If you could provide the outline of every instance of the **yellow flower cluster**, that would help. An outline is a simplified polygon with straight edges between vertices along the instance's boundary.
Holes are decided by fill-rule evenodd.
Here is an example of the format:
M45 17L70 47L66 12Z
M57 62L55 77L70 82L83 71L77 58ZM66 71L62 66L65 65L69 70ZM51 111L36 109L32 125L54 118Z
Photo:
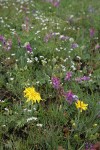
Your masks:
M87 110L87 108L88 104L86 104L82 101L78 100L75 104L77 109L80 109L80 112L82 112L82 110Z
M39 103L41 99L42 101L40 94L37 92L36 91L34 87L27 87L29 88L25 88L24 92L23 90L24 94L24 97L28 99L27 100L26 102L32 101L31 102L33 103L31 104L38 102Z

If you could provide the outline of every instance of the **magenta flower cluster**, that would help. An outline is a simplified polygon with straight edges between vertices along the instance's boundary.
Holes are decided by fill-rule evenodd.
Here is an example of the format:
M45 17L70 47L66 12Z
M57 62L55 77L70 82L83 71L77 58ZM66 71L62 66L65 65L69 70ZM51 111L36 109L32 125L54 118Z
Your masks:
M55 7L59 7L60 1L58 0L45 0L50 3Z
M54 37L59 36L59 40L65 41L69 39L69 37L64 35L59 35L61 34L56 32L52 32L47 34L46 34L44 38L44 42L46 42L46 43L51 39Z
M32 52L32 48L30 44L28 43L25 47L28 52Z
M88 76L85 76L76 78L75 77L75 81L79 82L86 81L90 80L90 77Z
M72 102L78 99L78 95L77 97L71 90L67 92L64 91L64 89L61 84L60 79L56 77L52 77L51 81L52 81L53 88L57 90L59 94L65 98L69 104L72 104ZM71 79L72 75L71 71L70 73L69 71L66 75L65 80L69 81Z
M72 93L71 89L70 91L69 91L66 93L64 93L65 99L69 102L67 103L72 104L73 101L78 100L78 96Z
M3 46L4 49L8 51L9 50L12 48L12 40L10 39L6 40L4 36L0 35L0 41L2 42Z
M91 143L87 142L85 144L85 150L97 150L93 147L95 146Z
M89 33L90 31L90 38L93 38L95 34L95 29L94 28L90 28Z
M52 80L52 84L55 89L59 89L61 85L60 84L60 79L56 77L52 77L51 82Z
M72 76L72 72L67 72L66 75L65 80L70 81Z
M6 50L10 50L12 47L12 39L10 39L6 40L4 36L0 35L0 40L2 43L4 49ZM28 52L32 52L32 48L30 44L31 43L28 43L24 46ZM21 47L21 43L20 39L16 33L15 36L17 39L19 47L20 45Z

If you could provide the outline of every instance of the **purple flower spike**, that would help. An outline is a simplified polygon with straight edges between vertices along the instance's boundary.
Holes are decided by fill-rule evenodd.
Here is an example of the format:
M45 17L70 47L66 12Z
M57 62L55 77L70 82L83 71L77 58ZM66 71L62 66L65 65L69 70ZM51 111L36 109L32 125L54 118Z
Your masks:
M98 44L96 44L95 49L95 50L100 49L100 45Z
M90 143L86 142L85 146L85 150L96 150L93 145L94 144Z
M85 76L81 77L82 82L83 81L87 81L90 80L90 77L86 76Z
M51 82L52 80L52 84L55 89L59 89L60 87L60 79L56 77L52 77Z
M64 95L69 104L72 104L73 101L79 99L78 98L78 97L72 93L71 89L70 91L69 91L66 93ZM77 98L78 99L76 99L76 98Z
M32 48L30 44L28 43L25 47L27 51L32 52Z
M52 3L54 7L59 7L60 2L58 1Z
M81 77L75 78L75 81L79 82L86 81L90 80L90 77L86 76Z
M69 39L69 37L68 36L60 35L59 39L64 41Z
M65 80L69 81L70 80L72 76L72 72L67 72L66 75Z
M77 43L73 43L71 46L72 49L74 49L78 47L78 44Z
M4 37L0 35L0 41L3 42L4 38Z
M6 42L6 41L4 37L1 35L0 36L0 41L1 41L4 46Z
M92 28L88 31L90 31L90 37L92 38L93 37L95 33L95 30L96 29Z
M44 42L48 43L47 42L52 38L52 33L48 33L50 34L46 34L46 36L44 38Z

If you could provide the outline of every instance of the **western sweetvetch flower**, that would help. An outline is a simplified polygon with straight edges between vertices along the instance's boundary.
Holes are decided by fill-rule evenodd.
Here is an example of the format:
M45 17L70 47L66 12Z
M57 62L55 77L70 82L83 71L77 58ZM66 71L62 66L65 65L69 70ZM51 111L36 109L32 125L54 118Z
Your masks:
M50 34L46 34L46 36L44 38L44 42L48 43L47 42L52 38L52 33L48 33Z
M72 76L72 72L67 72L66 75L65 80L69 81L70 80Z
M55 7L59 7L60 2L58 1L54 1L56 2L52 2L53 6Z
M86 81L90 80L90 77L88 76L85 76L76 78L75 77L75 81L79 82Z
M69 104L72 104L72 102L78 99L78 96L72 93L71 89L70 91L69 91L66 93L64 93L64 97L65 97Z
M98 44L95 45L95 50L100 49L100 45Z
M81 77L82 82L83 81L87 81L90 80L90 77L86 76L85 76Z
M0 37L0 41L3 42L4 38L1 34Z
M29 88L25 88L24 92L23 90L24 94L24 97L28 99L27 100L26 102L32 101L31 102L33 103L31 104L38 102L38 103L42 100L40 94L37 92L36 91L34 87L27 87Z
M32 52L32 48L29 42L26 42L24 45L24 46L28 52Z
M74 49L80 46L76 43L72 43L71 48Z
M55 89L59 89L60 87L60 79L56 77L52 77L51 82L52 80L52 84Z
M85 145L85 150L97 150L93 148L93 144L88 142L86 142Z
M83 101L77 100L76 104L75 102L76 108L80 110L81 113L82 111L83 109L84 111L88 109L87 108L88 104L85 104Z
M93 36L94 38L95 33L95 29L93 28L90 28L89 30L91 39Z
M68 36L60 35L59 39L61 40L65 40L64 41L69 39L69 37Z

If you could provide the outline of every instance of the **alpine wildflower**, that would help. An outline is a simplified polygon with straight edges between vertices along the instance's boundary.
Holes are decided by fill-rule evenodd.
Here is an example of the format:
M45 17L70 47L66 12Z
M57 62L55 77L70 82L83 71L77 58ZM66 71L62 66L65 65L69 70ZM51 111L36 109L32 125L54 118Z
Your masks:
M23 90L24 94L24 97L28 99L27 100L26 102L32 101L31 102L33 103L31 104L38 102L38 103L42 100L40 94L37 92L36 91L34 87L27 87L29 88L25 88L24 92Z
M66 75L65 80L70 81L70 80L72 76L72 72L67 72Z
M90 31L90 38L94 37L95 33L95 29L94 28L90 28L89 33Z
M80 110L81 113L82 111L83 110L87 110L87 108L88 104L85 104L83 101L77 100L76 104L75 102L76 108Z
M28 52L32 52L32 48L29 42L26 42L24 45L24 46Z
M66 93L64 93L64 96L69 104L72 104L72 102L78 99L78 96L73 94L71 90L70 90Z
M56 77L52 77L51 82L52 80L52 84L55 89L59 89L60 87L60 79Z

